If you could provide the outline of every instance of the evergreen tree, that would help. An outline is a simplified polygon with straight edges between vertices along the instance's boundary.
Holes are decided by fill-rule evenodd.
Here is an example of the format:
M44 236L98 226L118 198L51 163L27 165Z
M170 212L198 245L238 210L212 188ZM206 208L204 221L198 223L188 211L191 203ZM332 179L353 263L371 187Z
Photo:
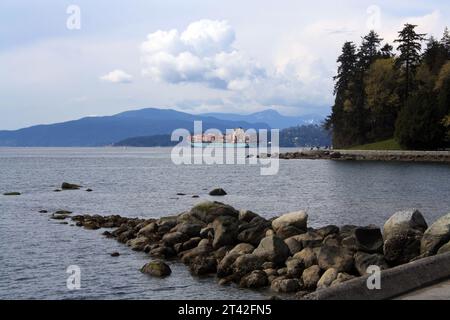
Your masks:
M412 82L414 77L415 71L417 67L420 62L421 54L421 42L424 40L425 34L420 34L415 31L416 25L409 24L405 24L404 28L399 33L399 38L395 42L399 43L397 50L401 51L397 61L403 69L405 78L404 88L405 92L404 94L406 100L409 95L412 88Z
M430 37L427 43L426 48L422 57L423 62L428 66L433 75L437 76L439 73L442 67L446 63L447 59L447 52L443 44L442 44L433 37Z
M450 32L447 26L444 31L444 34L442 40L441 38L441 43L443 47L444 47L447 52L447 59L450 59Z
M334 78L335 84L334 90L335 98L335 102L332 108L332 113L330 117L328 117L325 123L325 128L332 131L332 135L333 145L338 148L346 146L354 135L351 127L352 125L351 116L354 111L354 102L352 96L353 88L355 80L355 72L357 60L356 49L355 44L351 42L346 42L343 47L341 55L337 58L338 66L338 70L337 74Z
M393 48L393 46L387 43L381 48L380 53L382 58L390 58L394 57Z

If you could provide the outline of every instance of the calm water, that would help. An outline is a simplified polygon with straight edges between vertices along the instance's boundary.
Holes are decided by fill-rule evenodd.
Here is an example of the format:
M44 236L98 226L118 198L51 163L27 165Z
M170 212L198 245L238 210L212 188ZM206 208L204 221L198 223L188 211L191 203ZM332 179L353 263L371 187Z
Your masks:
M303 160L281 161L279 174L275 176L260 176L259 166L174 166L170 160L170 149L125 149L109 148L87 149L14 149L0 148L0 194L11 191L23 192L21 196L15 197L0 196L0 298L33 299L218 299L265 298L267 293L218 286L213 279L200 279L191 276L184 265L171 262L172 276L164 279L154 279L142 274L137 270L150 259L145 254L133 252L123 245L101 236L102 230L92 231L60 224L37 211L44 209L50 212L65 208L77 214L117 214L133 217L158 217L187 210L196 203L211 199L207 194L210 189L221 186L230 194L220 200L241 209L246 208L269 217L294 210L307 209L312 227L330 224L376 224L381 226L388 217L397 210L414 207L420 209L430 223L443 214L450 212L450 169L449 165L396 163L346 162ZM66 289L66 267L77 264L81 269L81 289L76 291ZM76 191L52 192L64 181L82 184L95 192ZM118 250L122 256L113 259L109 254ZM188 196L176 196L180 191ZM195 193L200 199L191 198Z

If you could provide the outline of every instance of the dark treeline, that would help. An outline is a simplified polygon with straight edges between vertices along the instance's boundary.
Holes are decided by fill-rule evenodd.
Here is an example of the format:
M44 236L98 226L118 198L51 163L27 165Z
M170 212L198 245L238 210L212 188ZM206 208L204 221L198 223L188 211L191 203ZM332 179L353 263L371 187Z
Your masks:
M359 48L352 42L346 42L338 59L338 70L335 78L335 101L331 114L325 122L325 127L332 131L333 144L335 148L340 148L380 141L394 137L404 149L431 149L448 148L450 144L450 36L448 28L445 29L443 37L439 40L417 32L416 25L406 24L400 32L394 44L398 53L394 54L394 46L390 44L383 44L383 39L374 31L363 37Z
M280 139L279 143L280 147L323 147L331 145L331 138L329 132L320 126L310 124L312 125L304 125L293 127L287 128L280 131Z

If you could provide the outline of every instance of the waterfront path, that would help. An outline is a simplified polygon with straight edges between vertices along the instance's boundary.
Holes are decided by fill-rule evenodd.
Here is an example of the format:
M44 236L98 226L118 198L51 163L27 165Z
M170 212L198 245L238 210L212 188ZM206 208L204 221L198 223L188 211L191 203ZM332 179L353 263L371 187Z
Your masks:
M399 300L450 300L450 279L446 280L438 283L421 289L402 295L397 298Z

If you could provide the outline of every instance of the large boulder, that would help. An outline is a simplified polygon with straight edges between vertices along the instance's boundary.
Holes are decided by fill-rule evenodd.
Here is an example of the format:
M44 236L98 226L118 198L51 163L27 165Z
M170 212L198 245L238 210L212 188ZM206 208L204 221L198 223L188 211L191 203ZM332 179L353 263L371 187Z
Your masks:
M155 260L150 262L146 264L141 268L141 272L144 273L157 277L163 277L167 276L171 274L171 270L169 266L165 263L164 262L159 260Z
M391 264L396 265L407 263L416 257L420 255L420 243L424 232L427 228L427 224L421 213L418 210L412 209L397 212L388 219L384 225L383 231L384 243L383 249L386 260Z
M156 222L151 222L153 223L150 223L145 226L138 231L138 236L144 236L149 238L153 236L157 231L158 227Z
M202 231L203 225L199 224L189 223L185 222L178 225L171 231L175 231L180 232L185 234L189 237L191 238L194 237L198 237L200 234L201 229Z
M168 233L163 236L162 240L165 245L169 246L173 246L178 243L182 243L188 240L189 240L189 238L186 234L179 232L171 232L173 233Z
M261 257L254 254L246 254L238 257L235 261L232 266L234 274L241 276L243 276L255 270L259 270L262 269L262 264L263 266L264 261Z
M198 256L208 256L212 253L213 249L211 245L209 244L203 244L200 242L197 247L194 248L186 251L182 252L181 257L181 261L186 264L190 264L190 262ZM202 241L205 240L204 238Z
M339 272L351 272L354 266L354 262L353 255L352 251L348 249L343 247L327 246L323 246L320 250L317 258L319 267L324 270L332 268L336 269Z
M323 238L320 234L313 230L308 230L307 232L296 236L294 236L294 239L301 243L303 248L308 248L306 247L313 248L322 246Z
M313 265L317 264L317 257L315 252L314 249L310 248L306 248L298 252L293 256L294 258L299 260L304 264L305 268L308 268L312 266Z
M302 276L302 280L305 288L309 290L312 290L316 288L317 284L321 277L321 270L319 266L318 265L314 265L304 270Z
M238 222L237 218L232 217L228 216L220 216L215 219L213 223L214 233L213 248L216 249L228 245L232 245L237 242L238 230Z
M359 274L362 276L367 274L367 270L369 266L376 266L380 268L382 270L384 270L389 268L387 263L383 255L379 254L371 254L363 252L357 252L354 257L355 261L355 266Z
M371 253L375 253L382 252L383 244L383 237L380 228L373 226L369 226L365 227L358 227L354 228L352 232L350 232L348 236L344 237L341 242L343 246L355 251L361 251Z
M450 213L440 218L429 227L425 232L422 238L420 251L422 256L427 256L432 255L437 253L440 248L445 244L450 241Z
M130 246L133 251L143 251L145 246L149 243L149 239L145 237L137 237L139 238L132 239L127 242L127 245Z
M280 228L290 226L294 227L301 230L306 230L307 226L307 220L308 216L306 212L304 211L296 211L298 212L293 212L285 214L276 219L272 221L272 228L277 232Z
M204 202L195 206L190 210L190 214L205 223L210 223L214 221L217 217L224 216L228 216L238 218L239 212L232 207L219 202Z
M323 289L330 287L334 280L335 281L336 280L338 275L338 271L332 267L324 272L317 284L317 288L318 290Z
M262 239L258 247L254 250L253 254L262 257L264 260L276 263L277 264L281 264L285 262L288 257L289 257L290 253L289 249L282 239L281 239L276 236L269 236Z
M196 257L190 261L189 267L192 274L195 275L200 276L209 274L216 273L217 269L217 262L215 258L207 256L198 256Z
M259 270L254 271L240 279L240 286L246 288L250 288L255 289L264 287L268 285L268 278L267 274L263 271Z
M266 233L271 223L264 219L259 217L256 217L250 221L252 222L240 225L239 229L239 233L237 237L239 241L251 244L255 246L258 246L260 242L265 236Z
M295 236L294 236L284 240L290 251L291 255L295 255L295 254L303 249L302 243L301 242L297 240Z
M254 249L255 249L253 245L246 243L241 243L237 245L230 251L229 250L229 254L236 253L240 255L253 253Z

